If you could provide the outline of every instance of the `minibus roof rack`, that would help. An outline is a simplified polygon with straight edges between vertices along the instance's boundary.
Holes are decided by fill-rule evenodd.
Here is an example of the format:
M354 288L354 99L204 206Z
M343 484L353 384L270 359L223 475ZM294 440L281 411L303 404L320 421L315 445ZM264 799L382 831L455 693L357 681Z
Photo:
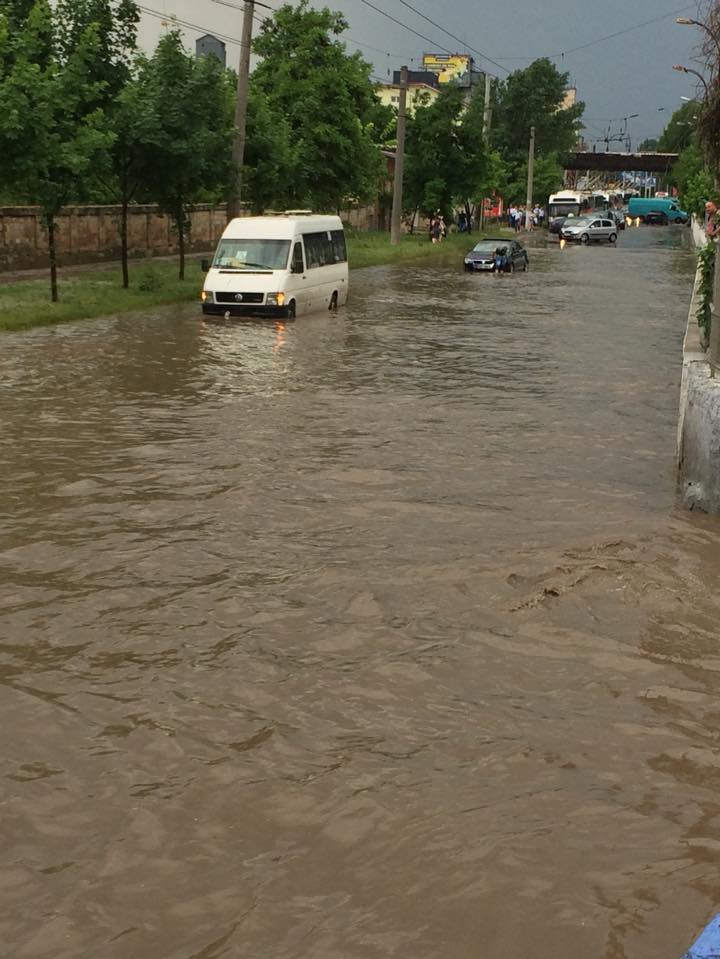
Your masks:
M312 216L314 211L307 209L292 209L284 211L284 215L289 216Z

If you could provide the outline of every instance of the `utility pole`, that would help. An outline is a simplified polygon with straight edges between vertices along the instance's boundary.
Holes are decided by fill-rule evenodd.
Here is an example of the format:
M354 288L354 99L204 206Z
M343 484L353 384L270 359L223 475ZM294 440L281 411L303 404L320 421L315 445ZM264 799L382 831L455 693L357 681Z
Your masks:
M235 169L235 179L228 203L227 216L229 220L240 215L241 210L242 168L244 157L246 133L246 120L248 100L251 45L254 10L254 0L245 0L244 6L235 116L235 131L232 154L232 158Z
M534 181L535 138L535 127L531 126L529 152L526 214L526 228L529 230L531 226L532 218L533 193Z
M393 191L393 202L391 220L391 245L399 245L401 238L401 223L403 199L404 160L405 146L406 118L408 77L408 66L402 66L400 73L400 86L397 128L397 142Z
M491 76L485 71L484 78L484 101L483 124L483 140L486 147L489 145L489 140L492 116L491 98L492 82ZM480 231L484 230L485 220L485 199L483 195L481 199L480 209L478 219Z
M483 136L485 144L488 145L491 125L492 114L491 99L492 79L488 73L485 73L484 109L483 120Z

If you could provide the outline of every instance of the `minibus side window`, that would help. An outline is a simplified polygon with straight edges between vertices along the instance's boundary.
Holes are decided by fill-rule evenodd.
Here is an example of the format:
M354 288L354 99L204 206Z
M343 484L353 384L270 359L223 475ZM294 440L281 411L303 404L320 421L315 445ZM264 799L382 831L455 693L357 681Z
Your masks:
M334 262L334 256L330 240L327 232L308 233L303 235L307 260L308 269L325 266Z
M295 274L300 274L304 273L304 263L303 258L302 245L299 241L294 244L292 259L291 272Z
M331 240L333 248L334 260L336 263L345 262L347 261L347 252L346 248L345 235L343 230L331 231Z

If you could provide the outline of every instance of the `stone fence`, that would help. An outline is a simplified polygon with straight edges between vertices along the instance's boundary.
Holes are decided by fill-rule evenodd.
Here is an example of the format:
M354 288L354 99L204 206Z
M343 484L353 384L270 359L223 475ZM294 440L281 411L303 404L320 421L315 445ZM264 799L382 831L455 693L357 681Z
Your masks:
M120 260L120 206L71 206L63 209L57 220L58 261L60 266L116 260ZM47 236L43 227L39 207L0 207L0 272L47 267L48 262ZM170 217L158 213L156 205L131 205L129 213L128 232L129 254L131 258L171 255L177 252L177 239ZM197 204L191 215L191 232L186 244L188 252L213 251L227 223L225 204L216 206ZM389 216L379 201L369 206L353 207L343 212L342 217L348 226L361 230L385 230L389 228Z
M120 259L120 222L121 208L117 206L72 206L63 209L57 220L58 258L60 265L97 262ZM0 207L0 271L44 268L48 263L47 236L43 228L39 207ZM129 255L135 257L171 255L177 251L177 240L170 217L159 213L155 205L131 205L128 226ZM225 207L197 204L191 215L191 230L187 245L188 251L208 251L214 248L226 224Z

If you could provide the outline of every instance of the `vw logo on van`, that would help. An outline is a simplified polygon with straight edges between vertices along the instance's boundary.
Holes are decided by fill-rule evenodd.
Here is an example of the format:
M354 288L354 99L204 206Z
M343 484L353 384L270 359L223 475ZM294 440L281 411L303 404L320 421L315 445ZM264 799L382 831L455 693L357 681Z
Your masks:
M244 301L243 300L243 294L241 293L236 293L234 299L238 302Z

